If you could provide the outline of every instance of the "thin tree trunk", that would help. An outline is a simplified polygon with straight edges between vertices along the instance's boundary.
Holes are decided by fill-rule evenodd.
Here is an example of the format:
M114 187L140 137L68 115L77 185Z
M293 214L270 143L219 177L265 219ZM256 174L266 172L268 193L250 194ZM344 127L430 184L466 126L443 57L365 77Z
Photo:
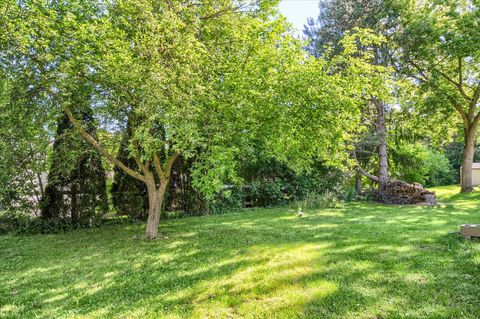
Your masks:
M473 191L472 172L472 168L474 156L474 148L475 138L477 127L473 126L468 129L465 129L465 136L463 156L462 160L461 179L461 192L464 193Z
M357 172L355 182L355 187L357 195L362 193L362 180L361 173L359 172Z
M388 166L387 143L387 137L385 121L385 115L384 104L373 97L373 102L377 109L377 132L379 140L378 151L379 166L378 177L378 188L383 190L386 186L389 178L388 175Z
M76 185L72 185L71 193L71 221L72 225L76 225L78 221L77 199L77 190L75 186Z

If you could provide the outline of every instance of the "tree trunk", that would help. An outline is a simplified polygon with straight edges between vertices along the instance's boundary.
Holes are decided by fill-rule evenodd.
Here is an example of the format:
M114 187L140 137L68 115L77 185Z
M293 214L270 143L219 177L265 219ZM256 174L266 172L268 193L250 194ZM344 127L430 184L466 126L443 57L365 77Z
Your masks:
M149 167L151 163L149 159L143 164L138 157L133 157L143 174L135 170L130 168L100 145L98 141L87 132L75 118L71 110L65 107L64 111L72 124L78 129L81 136L104 156L113 164L117 166L129 175L145 183L147 187L148 198L149 202L149 211L146 230L146 235L147 239L151 240L157 237L160 218L163 203L170 178L172 167L174 163L180 154L176 152L169 156L163 168L158 154L153 154L153 163L157 174L160 180L160 187L156 185L154 173Z
M362 193L362 178L360 173L358 172L357 171L355 182L355 187L357 195Z
M473 191L472 174L472 168L474 156L474 151L475 137L477 128L476 126L472 127L472 125L469 129L465 129L465 136L463 156L462 160L461 179L461 192L464 193Z
M385 188L388 182L388 166L387 143L387 137L385 121L385 112L383 103L373 98L373 102L377 109L377 132L379 140L378 153L379 162L378 183L378 187L380 190Z
M71 192L70 191L71 199L71 221L72 225L76 225L78 221L77 199L77 190L75 186L76 185L72 185Z
M168 184L168 180L162 180L159 187L156 186L153 174L148 178L146 182L148 195L149 206L148 217L145 235L147 239L152 240L157 237L160 218L164 199Z

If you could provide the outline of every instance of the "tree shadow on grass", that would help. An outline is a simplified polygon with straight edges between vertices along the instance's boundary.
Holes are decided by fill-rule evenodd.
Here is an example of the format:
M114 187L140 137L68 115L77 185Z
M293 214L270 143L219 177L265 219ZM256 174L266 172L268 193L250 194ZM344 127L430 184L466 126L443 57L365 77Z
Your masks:
M461 219L472 219L476 217L469 208L458 208L467 215L456 215L448 208L417 208L379 207L375 205L348 205L342 209L312 212L301 218L286 210L263 210L236 215L168 221L162 225L162 232L168 239L148 243L129 238L142 230L138 227L126 226L61 235L11 239L19 245L16 249L0 243L1 252L9 256L10 265L17 265L0 275L4 285L0 299L7 308L1 308L0 313L6 317L28 318L33 317L165 317L232 318L236 317L283 318L379 318L396 317L429 318L429 313L438 317L470 317L479 306L471 300L480 297L478 287L473 284L457 285L458 280L469 276L478 282L478 247L446 233Z
M381 247L345 240L337 242L330 255L332 267L323 274L327 277L340 279L339 290L328 296L310 301L305 307L305 318L477 318L480 310L480 287L478 283L480 278L479 245L467 241L455 234L445 234L426 241L419 240L408 247L402 243L402 236L389 242L388 246ZM341 254L349 246L354 247L348 255L348 262L334 255ZM366 264L364 268L358 266L356 271L354 265Z

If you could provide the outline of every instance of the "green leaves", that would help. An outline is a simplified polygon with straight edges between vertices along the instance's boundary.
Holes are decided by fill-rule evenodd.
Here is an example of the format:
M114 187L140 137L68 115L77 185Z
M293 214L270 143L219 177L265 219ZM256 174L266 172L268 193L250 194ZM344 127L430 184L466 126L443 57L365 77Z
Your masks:
M8 41L13 53L3 60L12 67L19 58L26 61L23 70L35 89L35 96L54 110L68 108L74 111L88 103L98 119L110 130L123 129L128 121L131 132L127 148L140 165L150 169L155 156L165 163L174 153L197 160L192 173L196 179L195 186L209 196L220 189L225 181L238 182L236 160L249 152L259 143L266 146L265 153L275 156L298 170L307 170L312 161L321 160L338 167L347 157L347 147L358 121L358 105L362 98L372 94L387 98L388 70L371 64L372 52L367 48L381 43L382 39L359 29L347 35L341 43L341 55L327 55L322 59L308 58L303 49L304 43L289 36L287 22L277 13L277 1L265 0L254 3L228 0L195 2L179 0L165 2L150 0L125 0L110 2L88 0L57 3L30 0L23 6L13 3L12 15L27 18L13 22L19 31L15 35L16 41Z
M412 3L404 7L402 13L403 21L402 32L397 33L397 41L399 46L398 55L401 59L403 70L409 75L417 79L426 87L447 100L449 104L456 104L467 113L479 82L478 75L480 68L480 51L478 45L480 39L479 14L480 10L478 4L474 3L469 4L465 1L441 1L433 0L425 3Z

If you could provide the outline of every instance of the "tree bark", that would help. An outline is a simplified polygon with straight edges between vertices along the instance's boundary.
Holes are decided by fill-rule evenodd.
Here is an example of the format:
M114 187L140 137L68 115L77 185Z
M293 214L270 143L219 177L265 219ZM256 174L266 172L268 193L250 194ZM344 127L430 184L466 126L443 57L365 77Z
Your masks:
M473 125L469 128L464 130L464 137L465 139L464 144L464 148L462 161L461 178L461 192L465 193L473 191L472 170L474 155L475 148L474 148L477 125Z
M377 132L379 140L378 151L379 166L378 177L378 187L380 190L385 188L388 182L388 166L387 143L387 137L385 121L385 113L384 104L375 98L372 99L372 100L377 109Z
M162 208L168 184L168 180L162 180L159 187L156 186L155 181L152 173L151 178L148 178L146 183L147 187L148 196L149 204L149 210L147 223L145 235L147 239L152 240L156 238L158 234L158 228L162 210Z
M362 176L360 172L357 172L355 182L355 187L357 195L362 193Z
M70 192L71 204L71 221L72 225L76 225L78 223L78 219L77 202L77 190L75 186L73 184Z

